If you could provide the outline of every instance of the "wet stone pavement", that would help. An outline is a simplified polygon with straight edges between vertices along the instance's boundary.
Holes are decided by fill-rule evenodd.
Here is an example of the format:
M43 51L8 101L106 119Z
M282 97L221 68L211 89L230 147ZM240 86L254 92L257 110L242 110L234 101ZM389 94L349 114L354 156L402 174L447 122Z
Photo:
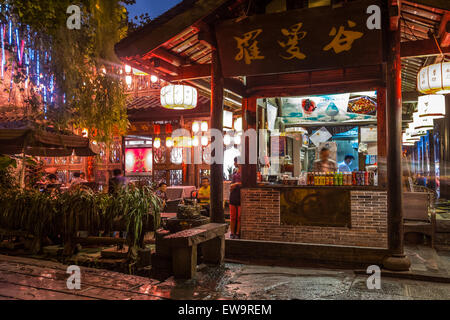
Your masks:
M227 264L221 268L204 267L199 270L197 280L185 281L177 281L172 278L162 281L104 270L81 267L81 290L69 290L65 282L69 276L66 272L68 266L55 262L0 255L0 299L53 300L149 300L172 299L180 300L245 299L270 299L285 300L298 299L363 300L386 299L390 300L431 299L450 300L450 284L390 278L381 278L381 290L369 290L366 284L367 276L356 275L350 270L307 269Z

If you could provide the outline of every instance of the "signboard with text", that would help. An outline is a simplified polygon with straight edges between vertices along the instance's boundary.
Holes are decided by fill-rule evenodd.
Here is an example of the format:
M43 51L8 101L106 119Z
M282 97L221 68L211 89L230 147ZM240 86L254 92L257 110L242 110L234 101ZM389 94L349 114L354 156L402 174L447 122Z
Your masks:
M340 8L323 7L288 11L280 13L250 16L239 22L233 19L221 23L215 28L224 77L285 73L368 65L374 65L382 63L383 59L381 20L382 5L380 1L365 1L351 2Z

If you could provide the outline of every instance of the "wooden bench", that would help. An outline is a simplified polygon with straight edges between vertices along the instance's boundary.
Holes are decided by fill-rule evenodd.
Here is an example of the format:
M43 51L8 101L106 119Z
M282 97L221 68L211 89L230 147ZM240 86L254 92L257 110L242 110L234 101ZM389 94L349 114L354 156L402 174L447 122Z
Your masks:
M197 264L197 246L201 244L203 258L205 263L219 265L223 264L225 252L225 234L228 228L228 224L221 224L211 223L201 226L167 235L162 238L162 242L170 249L172 260L172 269L175 277L183 279L191 279L195 277Z
M416 233L423 234L431 238L431 247L434 249L436 222L436 216L434 212L429 215L429 208L432 195L424 192L405 192L403 195L403 214L404 234L411 233Z

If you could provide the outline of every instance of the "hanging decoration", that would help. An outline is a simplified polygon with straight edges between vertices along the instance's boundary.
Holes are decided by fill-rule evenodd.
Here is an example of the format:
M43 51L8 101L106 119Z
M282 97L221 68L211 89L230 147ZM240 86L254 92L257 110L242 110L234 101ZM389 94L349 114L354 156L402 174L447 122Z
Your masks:
M428 94L432 94L436 93L441 94L450 93L450 62L440 62L442 63L433 64L425 67L420 70L418 75L417 86L418 91L422 93Z
M153 131L154 135L160 135L161 131L161 129L160 125L156 124L154 124L153 127Z
M165 127L165 133L169 135L172 134L173 130L173 128L172 124L168 123L170 124L166 124Z
M420 117L424 117L434 119L444 118L446 113L445 110L445 96L443 95L434 94L434 95L419 96L418 101L418 108Z
M415 130L420 130L425 131L432 130L434 127L433 119L432 119L428 117L420 117L419 112L414 112L416 113L413 113L413 125Z
M194 87L183 85L173 85L169 84L161 89L160 96L161 100L161 104L164 108L168 109L181 110L187 110L196 108L197 104L197 91Z

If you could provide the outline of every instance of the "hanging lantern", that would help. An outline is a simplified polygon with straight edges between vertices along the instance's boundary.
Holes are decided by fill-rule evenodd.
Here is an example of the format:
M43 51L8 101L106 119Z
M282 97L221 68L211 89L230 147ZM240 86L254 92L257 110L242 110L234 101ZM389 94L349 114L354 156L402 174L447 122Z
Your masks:
M161 96L161 105L165 108L169 109L182 110L187 110L196 108L197 104L197 90L191 86L181 85L167 85L161 89L160 98Z
M440 62L442 63L433 64L425 67L420 70L418 75L417 88L419 92L427 94L440 93L444 94L450 92L450 62Z
M153 75L152 75L150 79L152 83L155 83L159 80L157 76Z
M171 137L167 137L166 140L166 147L168 148L172 148L174 146L174 142L172 138Z
M154 144L154 148L159 149L161 146L161 139L159 138L155 138Z
M125 72L129 74L129 72L130 74L132 69L131 66L127 65L125 65Z
M209 138L205 136L201 137L201 142L202 146L207 146L209 143Z
M201 123L201 131L203 132L207 132L208 130L208 123L205 121Z
M200 130L200 126L199 122L194 122L192 125L192 131L194 134L199 132Z
M126 75L126 84L130 87L132 84L132 78L129 74L127 77Z
M419 96L418 101L418 105L419 113L420 117L426 117L432 119L437 119L445 117L445 95L431 95Z
M415 131L410 128L407 128L405 132L406 136L405 137L405 141L411 142L412 141L420 141L420 138L416 136L413 136L414 133L415 135Z
M415 137L420 137L426 135L426 131L421 129L417 129L415 128L415 124L416 123L412 122L410 123L409 124L409 128L411 136L412 137L417 138Z
M192 139L192 146L194 147L198 147L200 143L199 138L200 137L194 136Z
M161 129L160 125L156 124L154 124L153 127L153 131L155 135L159 135L161 133Z
M415 112L414 114L413 112L413 126L415 130L426 131L431 130L434 128L434 124L433 119L432 119L428 117L421 117L419 116L419 112Z
M166 134L172 134L173 130L172 124L166 124L165 126L165 130Z

